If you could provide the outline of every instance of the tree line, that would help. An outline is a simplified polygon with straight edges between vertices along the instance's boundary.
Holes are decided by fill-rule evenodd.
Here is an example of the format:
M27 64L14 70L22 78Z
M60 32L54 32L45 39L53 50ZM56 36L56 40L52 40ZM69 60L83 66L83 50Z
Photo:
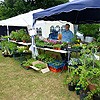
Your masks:
M68 0L4 0L4 2L1 2L0 5L0 20L6 19L14 16L28 12L33 10L41 8L44 9L54 6L64 3L70 1Z

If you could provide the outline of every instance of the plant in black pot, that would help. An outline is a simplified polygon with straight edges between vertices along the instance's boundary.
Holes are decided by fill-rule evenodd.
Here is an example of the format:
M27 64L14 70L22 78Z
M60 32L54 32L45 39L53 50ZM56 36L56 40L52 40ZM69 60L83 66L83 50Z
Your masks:
M81 90L82 90L82 86L80 84L76 84L75 91L76 89L76 94L79 95Z
M93 100L100 100L100 87L98 87L93 93Z
M68 89L71 91L75 91L76 84L77 84L79 80L79 76L80 70L79 72L80 69L79 68L75 69L74 67L70 67L72 68L70 72L68 74L67 72L66 81L65 83L68 84Z
M91 90L93 91L88 92L88 94L85 98L85 100L100 100L100 87L99 87L95 90Z
M64 42L61 44L61 50L66 50L68 47L68 43Z

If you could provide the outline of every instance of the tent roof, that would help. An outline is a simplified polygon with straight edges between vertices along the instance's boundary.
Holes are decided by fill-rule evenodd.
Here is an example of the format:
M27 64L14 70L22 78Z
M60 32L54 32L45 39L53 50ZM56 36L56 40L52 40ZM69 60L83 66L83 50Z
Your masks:
M40 12L36 13L33 14L33 18L35 19L42 20L40 19L45 20L58 20L69 21L73 23L78 23L82 22L83 24L83 21L86 22L84 21L89 22L100 22L100 2L97 0L73 0L75 1L64 3L66 4L57 5L59 6L52 7Z
M43 11L43 9L36 9L38 10L34 10L27 13L23 14L10 18L9 18L5 20L0 21L0 25L4 25L13 26L27 26L31 27L33 24L33 19L34 21L32 14L40 11Z

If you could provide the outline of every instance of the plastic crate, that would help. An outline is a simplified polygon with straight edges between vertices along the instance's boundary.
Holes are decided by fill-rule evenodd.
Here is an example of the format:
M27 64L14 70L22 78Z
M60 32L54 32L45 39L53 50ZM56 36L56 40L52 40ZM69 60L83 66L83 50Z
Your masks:
M66 63L62 62L59 63L60 62L58 61L54 61L54 62L48 63L48 66L51 66L56 69L60 68L64 68L62 67L66 66ZM56 62L60 64L59 65L55 65L55 63Z
M60 68L57 69L51 66L48 66L50 70L50 71L55 72L60 72L64 70L67 70L69 68L66 66L62 66L64 67Z

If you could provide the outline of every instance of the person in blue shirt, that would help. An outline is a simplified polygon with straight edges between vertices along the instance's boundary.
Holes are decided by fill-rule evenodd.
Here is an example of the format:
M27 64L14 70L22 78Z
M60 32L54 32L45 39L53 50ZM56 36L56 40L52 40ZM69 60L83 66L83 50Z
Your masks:
M71 25L67 24L65 26L65 30L62 31L62 37L61 41L64 42L69 42L67 43L71 42L71 41L74 36L72 32L72 31L69 30L70 26Z
M68 43L72 42L72 39L74 36L72 32L72 31L69 30L70 26L71 25L67 24L65 26L65 30L62 31L61 38L62 43L63 42L67 42ZM62 53L60 54L62 58L62 60L68 61L68 54L64 54Z

